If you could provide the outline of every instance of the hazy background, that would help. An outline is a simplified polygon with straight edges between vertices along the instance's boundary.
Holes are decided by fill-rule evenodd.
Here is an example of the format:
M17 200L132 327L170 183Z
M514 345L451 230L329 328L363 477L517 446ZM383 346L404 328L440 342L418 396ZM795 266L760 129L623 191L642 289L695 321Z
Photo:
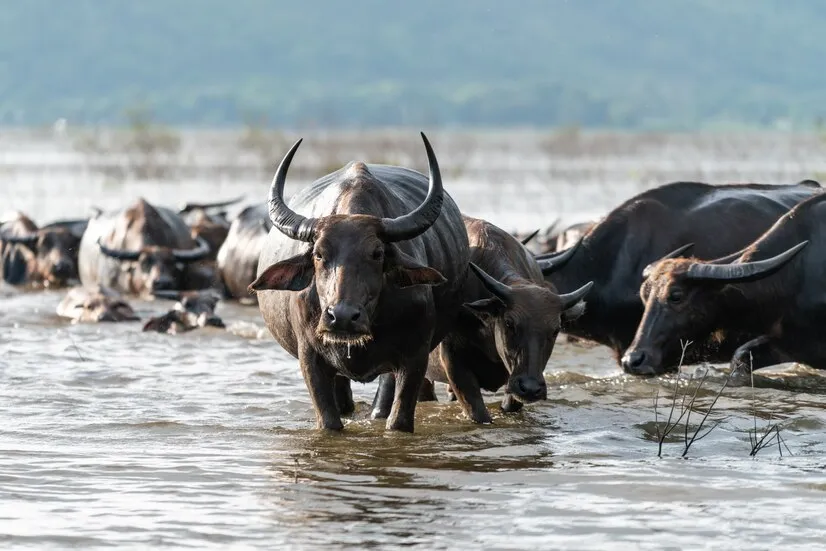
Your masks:
M523 127L579 126L585 128L684 130L731 128L813 128L824 115L826 5L819 2L728 0L657 1L653 0L562 0L474 1L418 0L414 2L315 0L292 2L265 0L146 0L131 2L29 0L5 3L0 11L0 124L22 126L49 124L64 117L73 125L126 123L125 110L141 105L162 123L190 126L237 126L254 119L275 125L365 128L378 126Z

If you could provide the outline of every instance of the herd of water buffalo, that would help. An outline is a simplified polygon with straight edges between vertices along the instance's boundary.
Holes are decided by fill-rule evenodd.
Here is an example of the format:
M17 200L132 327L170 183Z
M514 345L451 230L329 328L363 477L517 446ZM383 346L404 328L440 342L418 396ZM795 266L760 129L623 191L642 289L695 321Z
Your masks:
M39 228L21 213L0 225L3 281L16 286L72 287L58 307L58 314L83 322L138 320L127 299L130 295L177 300L168 314L148 320L143 329L171 333L207 326L224 326L214 311L219 299L258 304L267 328L284 349L298 359L321 428L342 429L341 417L355 410L349 381L380 381L370 415L387 419L387 428L412 432L416 402L435 399L433 381L449 384L449 394L475 423L491 421L481 390L506 390L501 408L508 413L548 396L544 373L559 333L610 347L625 372L645 377L676 370L681 363L730 362L736 373L791 361L826 369L826 345L821 344L819 329L826 321L826 257L821 249L826 228L826 193L811 179L790 185L669 183L634 196L601 218L561 230L515 236L486 221L465 216L444 189L436 156L423 133L430 176L402 167L353 162L321 178L285 202L283 192L289 167L301 141L292 146L278 167L266 203L246 206L230 216L226 210L238 201L188 205L178 211L140 201L118 212L97 211L90 219L61 221Z

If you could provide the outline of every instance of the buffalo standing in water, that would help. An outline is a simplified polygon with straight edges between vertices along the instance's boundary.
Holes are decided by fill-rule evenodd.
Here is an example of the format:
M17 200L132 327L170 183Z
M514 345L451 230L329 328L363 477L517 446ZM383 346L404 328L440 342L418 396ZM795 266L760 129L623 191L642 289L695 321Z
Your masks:
M2 258L0 272L4 281L13 285L35 284L50 287L63 287L78 278L77 262L79 245L87 224L88 220L72 220L55 222L40 228L29 218L21 213L15 213L13 218L6 220L0 227L0 254Z
M407 168L354 162L320 179L296 195L287 207L282 196L288 168L301 140L292 147L276 170L269 196L270 215L274 225L260 258L259 275L249 288L259 292L259 306L270 332L289 353L298 358L314 406L319 428L342 430L341 414L354 410L348 379L368 383L381 374L396 378L395 400L387 422L387 429L413 432L416 401L426 373L429 353L452 327L461 304L461 285L469 265L468 237L457 206L443 188L437 160L426 137L422 134L429 164L430 178Z
M214 277L203 273L199 267L193 264L208 257L210 253L209 245L202 238L194 239L190 238L190 229L177 213L165 208L152 205L140 198L135 204L126 209L110 214L102 213L91 219L80 245L79 268L81 282L86 286L103 285L124 293L139 295L151 295L152 291L208 288L213 285Z
M565 266L547 277L560 292L571 292L592 279L595 287L588 294L588 309L565 329L567 333L611 347L619 364L623 353L632 342L645 309L639 293L645 267L672 251L675 257L684 254L693 243L693 253L699 258L718 258L742 249L763 233L783 215L805 199L823 192L818 182L808 180L792 185L739 184L718 186L692 182L676 182L646 191L628 200L613 210L589 231L576 247L558 254L568 255L573 249L573 256ZM715 342L707 346L693 346L687 351L686 364L714 358ZM555 255L538 258L540 268L547 262L555 262ZM630 373L635 372L632 363L620 363Z
M624 359L628 370L639 375L652 376L676 369L682 340L703 343L711 337L721 341L721 350L732 358L732 367L740 373L786 362L800 362L818 369L826 369L826 349L822 336L826 313L824 267L826 263L826 195L819 195L799 204L752 244L737 253L710 262L693 259L669 259L652 264L645 271L646 278L641 290L645 311L635 338Z
M257 303L256 295L251 295L248 290L248 286L256 279L259 257L272 225L266 204L245 207L231 223L226 239L217 254L218 269L228 297L239 299L243 303Z
M547 398L547 389L543 373L550 357L562 323L569 321L582 313L585 305L580 302L593 284L588 284L568 295L557 295L552 285L546 282L530 251L505 231L485 221L465 216L464 220L469 238L473 273L468 272L462 291L465 304L455 328L431 355L431 367L428 371L428 379L449 383L466 414L476 423L489 423L491 418L482 398L481 389L496 391L505 384L507 392L501 408L507 412L518 412L524 404Z

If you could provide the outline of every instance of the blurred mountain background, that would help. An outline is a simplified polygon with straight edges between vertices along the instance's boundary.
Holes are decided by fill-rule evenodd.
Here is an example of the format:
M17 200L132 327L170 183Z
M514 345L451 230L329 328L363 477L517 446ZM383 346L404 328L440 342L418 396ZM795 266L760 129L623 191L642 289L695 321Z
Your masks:
M163 123L190 126L238 126L253 119L280 126L369 127L420 125L452 127L552 127L684 130L725 128L814 127L826 116L826 40L826 3L737 0L686 0L676 3L651 0L475 0L471 1L303 0L299 3L269 0L146 0L132 2L30 0L4 3L0 16L0 124L8 126L43 125L64 117L71 124L120 124L128 110L140 105Z

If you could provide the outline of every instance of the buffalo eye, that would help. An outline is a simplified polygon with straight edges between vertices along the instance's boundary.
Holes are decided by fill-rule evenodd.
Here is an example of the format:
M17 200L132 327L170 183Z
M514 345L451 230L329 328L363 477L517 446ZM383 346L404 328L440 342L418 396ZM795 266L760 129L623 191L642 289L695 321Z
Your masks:
M684 294L682 289L678 288L674 288L669 291L668 297L668 301L673 304L679 303L683 298Z
M314 257L316 261L321 262L325 261L324 260L323 256L319 251L315 251L314 253Z
M505 327L509 330L513 330L514 328L514 324L513 320L509 319L505 319Z

